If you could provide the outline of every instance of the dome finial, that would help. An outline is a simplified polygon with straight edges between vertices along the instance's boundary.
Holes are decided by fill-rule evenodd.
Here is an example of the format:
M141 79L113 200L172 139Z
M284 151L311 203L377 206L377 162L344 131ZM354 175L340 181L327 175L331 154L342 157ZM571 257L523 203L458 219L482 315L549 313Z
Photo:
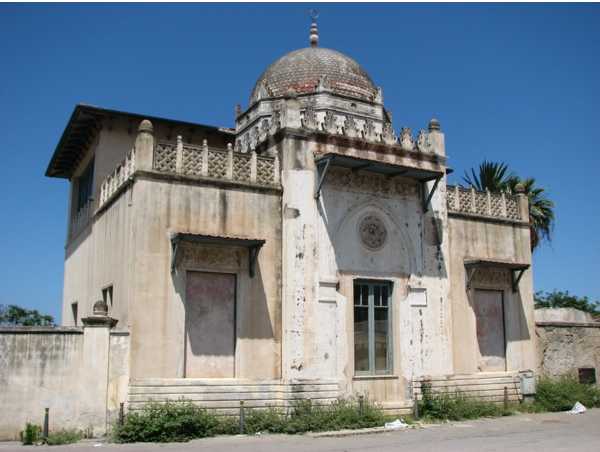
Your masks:
M312 20L310 30L310 43L311 47L317 47L319 38L317 24L318 12L315 8L310 10L310 15Z

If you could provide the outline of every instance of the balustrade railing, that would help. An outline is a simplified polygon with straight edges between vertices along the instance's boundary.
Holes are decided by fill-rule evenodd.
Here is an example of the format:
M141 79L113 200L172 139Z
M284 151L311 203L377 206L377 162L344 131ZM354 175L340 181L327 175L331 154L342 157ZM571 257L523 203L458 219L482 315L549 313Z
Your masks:
M492 193L488 191L477 191L471 187L470 189L457 186L447 186L447 207L449 212L475 215L493 218L497 218L520 221L524 219L521 218L518 196L504 193Z
M114 171L107 176L102 183L100 189L100 194L98 206L100 209L111 197L133 174L135 170L135 153L133 149L128 154L124 160L116 167Z
M156 171L190 176L211 178L269 186L279 186L279 162L277 157L272 158L258 155L253 151L246 153L235 151L230 144L227 149L220 149L207 146L206 139L201 146L185 144L179 138L176 143L170 142L158 142L154 150L153 167Z

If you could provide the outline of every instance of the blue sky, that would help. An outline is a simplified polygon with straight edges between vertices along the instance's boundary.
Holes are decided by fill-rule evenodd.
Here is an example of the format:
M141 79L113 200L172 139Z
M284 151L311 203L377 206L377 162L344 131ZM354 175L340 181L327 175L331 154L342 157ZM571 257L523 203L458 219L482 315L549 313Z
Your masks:
M600 127L600 7L596 5L352 5L319 5L320 45L345 52L361 63L384 92L385 104L393 113L395 127L423 128L433 114L439 118L446 136L447 150L456 182L467 168L478 165L483 159L500 160L510 165L521 177L533 176L555 202L557 219L553 242L536 251L534 258L535 289L561 289L600 300L600 148L598 138ZM0 183L0 276L0 304L19 304L60 316L68 182L44 177L45 168L75 104L83 102L99 106L214 125L232 126L235 103L246 105L253 83L268 64L286 52L308 45L309 5L173 5L1 5L0 10L0 145L3 167Z

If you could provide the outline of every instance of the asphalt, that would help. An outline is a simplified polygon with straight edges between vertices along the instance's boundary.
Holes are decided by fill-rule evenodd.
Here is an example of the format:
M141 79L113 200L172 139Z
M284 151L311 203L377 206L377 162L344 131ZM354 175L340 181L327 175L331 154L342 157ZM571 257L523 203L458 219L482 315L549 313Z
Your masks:
M389 432L329 437L270 435L221 437L197 440L186 443L148 444L142 443L121 445L91 441L65 446L22 446L17 443L0 443L0 452L21 451L35 447L36 451L48 449L58 452L87 452L104 450L117 452L122 451L126 452L155 451L159 452L200 451L219 452L223 451L246 452L291 452L308 451L312 452L393 451L421 452L430 451L466 452L471 451L484 452L491 451L600 452L600 409L593 409L579 415L560 413L531 414L448 424L434 425L420 428Z

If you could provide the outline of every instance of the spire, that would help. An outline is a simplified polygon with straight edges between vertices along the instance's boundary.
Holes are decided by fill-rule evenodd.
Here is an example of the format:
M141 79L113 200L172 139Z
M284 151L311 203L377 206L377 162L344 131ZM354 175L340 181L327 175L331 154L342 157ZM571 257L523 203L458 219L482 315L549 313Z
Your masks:
M310 13L312 21L311 23L310 32L310 43L311 47L317 47L319 38L317 24L318 12L314 9L312 9Z

